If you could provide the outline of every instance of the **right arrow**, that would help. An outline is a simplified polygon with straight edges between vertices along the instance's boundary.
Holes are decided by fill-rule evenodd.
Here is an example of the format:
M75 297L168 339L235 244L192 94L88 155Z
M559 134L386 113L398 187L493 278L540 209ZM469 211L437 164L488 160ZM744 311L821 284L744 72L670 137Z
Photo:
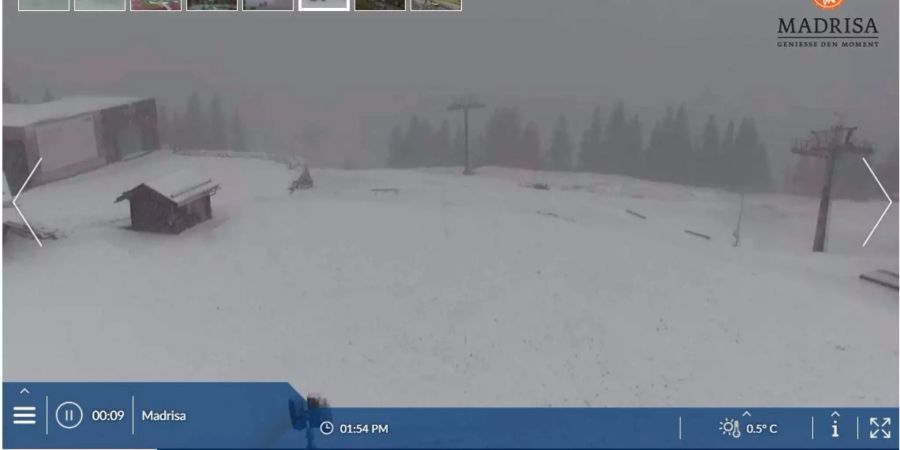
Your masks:
M864 248L868 243L874 233L879 226L883 219L886 214L891 207L893 203L892 199L885 189L865 157L861 158L872 176L875 180L888 202L888 204L870 232L863 243Z

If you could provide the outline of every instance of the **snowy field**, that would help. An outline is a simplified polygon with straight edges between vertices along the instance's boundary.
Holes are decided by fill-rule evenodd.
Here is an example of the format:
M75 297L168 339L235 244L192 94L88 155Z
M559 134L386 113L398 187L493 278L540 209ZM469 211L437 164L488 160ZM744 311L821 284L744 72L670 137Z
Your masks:
M294 9L294 0L244 0L243 7L244 10L285 10L290 11Z
M238 0L186 0L187 10L197 10L220 11L238 10Z
M18 0L18 6L19 10L55 11L60 10L65 11L69 11L69 0Z
M318 9L322 8L333 9L349 9L349 0L301 0L301 9Z
M857 279L862 270L897 269L897 217L895 208L865 250L860 245L885 204L838 202L833 207L828 254L810 254L816 200L766 194L747 198L740 248L731 246L738 205L735 194L597 175L542 173L483 167L471 178L449 169L352 171L314 170L316 189L288 195L287 187L298 172L268 161L174 155L163 151L25 192L19 202L32 223L64 235L39 249L33 241L11 236L4 246L5 369L8 380L289 380L300 390L324 393L337 405L667 406L788 405L896 406L898 395L898 293ZM128 204L112 202L122 191L185 166L205 172L223 186L213 198L214 219L176 236L129 232ZM684 234L687 228L712 236L709 241ZM522 186L536 181L549 184L547 191ZM626 208L648 216L644 221L626 213Z
M126 0L74 0L74 8L76 11L95 10L126 11Z

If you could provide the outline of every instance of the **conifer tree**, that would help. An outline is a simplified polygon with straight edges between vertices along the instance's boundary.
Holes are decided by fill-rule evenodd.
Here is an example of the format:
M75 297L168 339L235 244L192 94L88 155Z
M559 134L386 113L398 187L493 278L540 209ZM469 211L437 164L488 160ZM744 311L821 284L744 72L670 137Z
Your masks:
M584 132L580 143L579 164L582 170L593 172L600 172L602 169L602 154L601 143L603 127L600 108L596 107L593 112L590 124Z
M548 170L559 171L566 171L572 169L572 157L573 145L570 138L567 119L564 115L560 115L558 119L551 138L550 146L547 153L545 166Z
M232 115L231 126L231 132L229 146L233 151L248 151L245 132L245 128L241 117L237 108L235 108Z
M226 124L222 106L221 100L218 94L214 94L210 103L209 111L209 129L206 138L206 142L205 146L210 149L220 150L227 148L227 139Z
M714 116L710 114L704 126L696 160L696 183L703 186L717 186L722 180L722 175L719 171L720 166L721 146L721 138L718 126Z

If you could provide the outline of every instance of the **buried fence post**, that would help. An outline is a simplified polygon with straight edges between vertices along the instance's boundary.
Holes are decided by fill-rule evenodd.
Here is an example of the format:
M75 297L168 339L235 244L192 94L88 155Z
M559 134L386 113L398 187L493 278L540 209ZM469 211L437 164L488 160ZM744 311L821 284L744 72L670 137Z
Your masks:
M690 230L684 230L685 233L697 237L707 240L711 240L711 236Z
M744 208L744 203L745 197L743 192L740 197L740 203L738 219L735 231L733 233L734 240L733 247L739 247L740 243L740 233L741 229L742 219Z
M626 212L631 215L639 218L645 220L647 219L647 217L641 214L636 212L629 209L626 209Z

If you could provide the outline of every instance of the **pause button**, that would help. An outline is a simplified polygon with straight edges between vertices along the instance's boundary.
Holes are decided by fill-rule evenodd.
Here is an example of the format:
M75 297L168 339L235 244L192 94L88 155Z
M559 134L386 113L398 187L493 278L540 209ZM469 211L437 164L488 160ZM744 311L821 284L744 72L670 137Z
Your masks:
M57 408L55 414L56 420L60 427L67 429L73 429L77 427L81 424L83 417L83 412L81 408L77 403L71 401L67 401L60 404Z

